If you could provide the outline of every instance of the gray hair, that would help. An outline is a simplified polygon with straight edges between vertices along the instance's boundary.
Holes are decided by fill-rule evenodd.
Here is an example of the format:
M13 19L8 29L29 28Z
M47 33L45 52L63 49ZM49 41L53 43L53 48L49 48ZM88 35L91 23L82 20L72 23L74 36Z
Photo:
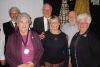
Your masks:
M86 19L87 23L89 23L90 25L92 18L91 20L91 16L90 15L86 13L81 13L83 14L79 14L77 17L77 22L79 22L81 20Z
M18 23L20 21L22 17L26 17L28 19L28 23L31 24L31 18L29 14L25 12L22 12L24 13L20 13L17 17L16 23L17 22Z
M52 11L52 5L48 3L44 3L43 8L42 6L43 10L45 6L49 6Z
M59 24L61 24L59 19L60 18L54 15L50 17L52 18L49 19L49 23L53 22L51 21L53 20L57 20Z
M9 9L9 13L11 13L11 11L18 11L16 12L20 13L20 10L16 7L12 7Z

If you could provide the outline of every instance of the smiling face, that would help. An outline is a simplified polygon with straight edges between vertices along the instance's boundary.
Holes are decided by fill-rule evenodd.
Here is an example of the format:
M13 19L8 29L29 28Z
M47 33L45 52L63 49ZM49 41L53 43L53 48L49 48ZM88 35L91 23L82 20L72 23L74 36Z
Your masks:
M76 20L76 13L74 11L70 11L72 12L69 12L68 19L71 24L75 24Z
M14 10L15 11L12 11L9 13L11 20L16 21L16 18L18 14L18 12Z
M15 22L18 15L19 13L20 15L20 10L16 7L11 7L9 10L9 15L11 19L11 20Z
M90 24L88 23L86 19L82 19L84 20L80 20L78 23L78 25L80 32L81 33L85 33L88 29Z
M59 24L60 26L59 20L55 18L56 19L51 19L50 24L49 22L50 28L50 30L59 30Z
M28 18L26 17L21 17L21 19L19 20L17 24L20 31L23 32L23 33L28 31L30 23L29 22Z
M42 9L44 17L48 18L49 17L50 17L52 12L52 8L49 4L45 4L43 7L43 9Z
M88 29L91 22L91 20L92 20L90 15L86 13L83 13L77 16L77 22L80 32L80 34L84 34Z

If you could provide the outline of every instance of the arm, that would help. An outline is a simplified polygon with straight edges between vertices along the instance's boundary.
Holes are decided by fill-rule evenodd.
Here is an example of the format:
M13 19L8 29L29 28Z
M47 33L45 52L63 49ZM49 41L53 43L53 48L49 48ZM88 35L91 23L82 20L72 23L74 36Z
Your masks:
M37 49L35 58L36 62L35 61L34 66L38 64L39 64L41 58L43 54L44 50L42 46L42 44L40 38L37 34L34 35L35 39L34 37L36 43L36 47Z
M64 62L65 67L67 67L69 62L69 55L68 42L66 37L68 36L65 36L65 43L64 47L65 59L65 64Z
M12 35L10 36L9 36L6 47L6 52L5 53L6 59L9 65L10 63L11 67L16 67L16 59L15 61L16 57L13 55L13 51L15 50L11 49L15 47L13 45L15 44L13 43L14 39Z
M64 32L66 35L67 33L68 24L67 23L63 23L60 28L62 32Z
M38 30L39 32L38 25L39 21L38 18L35 18L34 22L33 23L33 30L38 33L39 33Z
M27 62L28 63L18 65L17 67L34 67L34 66L33 62L29 62L31 61Z
M1 28L0 35L1 33L0 38L1 36L0 40L1 40L0 44L0 48L1 52L0 51L1 55L0 58L2 66L3 65L5 64L5 57L4 52L5 48L4 50L5 44L5 36L3 31L3 27L1 25Z
M93 58L91 59L93 59L92 63L93 61L92 66L93 67L95 66L96 67L96 65L99 65L100 63L100 42L95 36L94 38L92 34L89 38L89 44L91 53Z
M42 34L40 33L44 32L44 27L43 18L41 17L37 18L34 20L33 26L33 30L39 34Z

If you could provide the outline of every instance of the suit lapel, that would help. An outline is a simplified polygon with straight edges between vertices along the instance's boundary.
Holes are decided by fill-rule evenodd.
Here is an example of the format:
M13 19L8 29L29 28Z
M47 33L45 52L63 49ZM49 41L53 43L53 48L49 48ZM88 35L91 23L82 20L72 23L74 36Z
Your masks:
M44 17L42 17L41 20L42 20L42 24L41 24L43 27L43 31L45 31L44 24Z

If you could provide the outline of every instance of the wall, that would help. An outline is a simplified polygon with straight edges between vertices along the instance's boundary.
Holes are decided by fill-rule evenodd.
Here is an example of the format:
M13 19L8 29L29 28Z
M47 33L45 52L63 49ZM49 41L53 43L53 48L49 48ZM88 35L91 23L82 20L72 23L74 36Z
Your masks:
M2 23L6 22L10 20L9 13L8 12L10 7L15 6L17 6L21 11L22 12L28 12L26 13L30 14L31 18L32 16L32 22L36 16L37 17L38 17L42 15L41 9L43 4L43 0L0 0L0 23Z

